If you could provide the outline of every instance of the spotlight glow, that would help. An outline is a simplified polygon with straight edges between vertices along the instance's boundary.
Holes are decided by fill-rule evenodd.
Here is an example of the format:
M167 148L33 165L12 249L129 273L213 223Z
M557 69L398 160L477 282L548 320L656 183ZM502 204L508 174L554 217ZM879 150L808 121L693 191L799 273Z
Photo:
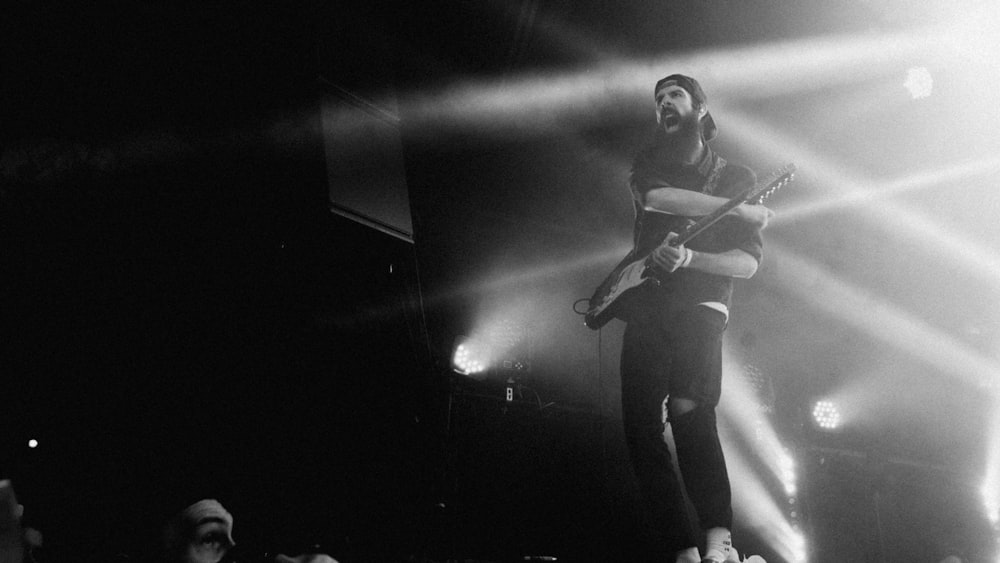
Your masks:
M794 464L785 447L781 442L769 420L760 408L747 408L747 405L755 405L759 399L745 378L735 377L724 377L723 381L724 389L721 404L721 411L733 429L741 434L744 440L755 443L755 450L759 452L760 461L778 478L783 482L790 467L794 472ZM738 373L747 364L737 357L733 350L726 346L724 350L724 373Z
M806 541L803 535L798 532L794 532L792 536L792 549L793 561L796 563L805 563L807 560L807 554L808 554Z
M903 85L909 92L913 99L920 99L930 97L933 87L933 81L929 70L925 67L915 67L908 70L906 80Z
M481 344L465 337L458 337L452 359L452 367L455 372L465 375L475 375L485 372L488 368L490 360L489 351Z
M39 443L36 439L29 439L28 442L28 447L33 449L38 447Z
M825 400L815 402L812 412L813 420L818 427L825 430L835 430L839 428L841 424L841 415L837 405L831 401Z
M798 493L797 480L797 475L794 461L788 453L784 452L780 459L781 472L780 477L786 493L790 498L790 504L794 504L794 496Z
M772 98L784 94L835 87L848 81L855 83L884 76L892 76L905 60L922 59L941 52L939 41L929 41L928 37L941 38L942 32L938 25L903 32L880 34L854 34L774 42L661 56L629 63L618 57L609 60L604 57L587 69L559 73L545 72L525 73L513 79L459 82L402 95L400 105L417 130L472 128L482 132L523 135L561 129L566 123L589 120L642 99L641 107L648 108L649 86L661 77L663 68L673 68L680 72L709 71L705 81L715 99L723 102L728 98Z
M785 502L777 503L757 476L746 458L741 455L729 455L728 451L737 451L734 446L728 446L724 443L723 448L727 448L727 462L733 487L733 507L749 530L787 560L801 561L797 548L801 537L792 527L784 513ZM722 438L726 441L727 436L723 434Z
M848 80L861 81L874 76L890 75L902 60L934 53L934 45L927 40L928 33L937 33L937 27L921 30L871 36L854 34L749 45L732 48L706 50L680 55L676 54L627 64L619 60L599 63L581 72L524 74L515 82L470 82L454 84L437 91L415 93L409 100L409 114L426 121L470 125L508 126L514 119L518 127L530 129L550 128L558 124L557 113L574 113L606 104L610 107L626 99L648 99L648 86L661 77L663 68L675 68L684 73L688 69L712 69L710 80L705 80L720 101L737 92L742 97L772 97L782 94L835 86ZM747 83L752 83L756 86L748 92Z
M995 487L983 487L982 491L983 499L989 521L995 526L1000 524L1000 502L996 497L996 492Z
M994 528L1000 530L1000 401L995 401L989 442L990 446L988 453L987 464L984 481L980 489L982 499L987 517Z
M760 409L747 407L760 401L745 377L725 377L723 381L724 389L720 406L720 438L727 453L730 477L733 484L733 508L752 533L782 556L787 561L804 562L801 537L795 529L797 482L795 460L780 442L770 421ZM724 350L724 372L738 372L745 363L740 361L728 346ZM761 467L773 474L783 486L787 498L776 498L764 483L771 480L772 476L759 474ZM744 453L734 442L752 440L754 444L750 452ZM755 456L753 460L748 459L749 455Z
M451 360L452 368L455 372L481 379L496 370L524 372L530 371L533 342L530 325L526 325L522 320L527 317L515 304L507 303L492 313L480 313L469 336L460 336L456 339Z

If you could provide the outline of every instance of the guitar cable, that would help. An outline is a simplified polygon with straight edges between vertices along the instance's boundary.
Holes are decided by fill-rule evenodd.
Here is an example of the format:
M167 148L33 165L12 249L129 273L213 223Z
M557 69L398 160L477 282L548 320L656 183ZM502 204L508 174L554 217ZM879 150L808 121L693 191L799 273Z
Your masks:
M603 385L603 328L598 328L597 351L597 374L596 389L597 397L598 415L601 432L601 443L603 467L606 479L608 470L607 465L607 443L605 414L604 403L605 395ZM585 316L588 312L586 308L581 311L580 304L584 304L584 307L589 307L590 298L582 298L572 302L572 309L577 315Z

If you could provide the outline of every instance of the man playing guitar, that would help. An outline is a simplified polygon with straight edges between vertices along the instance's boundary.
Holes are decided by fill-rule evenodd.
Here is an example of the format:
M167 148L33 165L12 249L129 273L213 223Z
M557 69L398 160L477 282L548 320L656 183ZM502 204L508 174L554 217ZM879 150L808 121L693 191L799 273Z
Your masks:
M668 244L692 218L709 214L756 183L751 169L728 163L709 147L718 130L700 85L690 77L671 74L655 84L657 130L652 142L636 156L629 181L635 205L634 256L648 254L660 283L643 285L618 315L626 321L621 360L623 419L631 459L661 558L665 549L677 562L699 562L699 546L706 562L722 562L729 553L732 522L731 493L725 460L718 437L715 411L721 392L723 331L727 325L734 278L753 277L763 254L761 232L774 213L761 205L739 204L686 246ZM687 515L680 478L674 474L670 451L664 440L663 405L665 401L685 489L697 513L697 523Z

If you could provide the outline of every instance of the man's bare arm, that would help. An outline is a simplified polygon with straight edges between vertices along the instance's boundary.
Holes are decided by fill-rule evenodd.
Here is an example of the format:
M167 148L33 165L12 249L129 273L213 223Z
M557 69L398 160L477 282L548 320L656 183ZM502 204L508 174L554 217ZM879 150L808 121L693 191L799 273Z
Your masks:
M756 273L758 266L756 258L741 249L734 249L718 253L713 253L694 251L682 246L674 247L664 242L651 253L652 260L659 267L668 272L673 272L682 267L716 275L746 279L751 277ZM674 238L675 234L671 233L667 240Z

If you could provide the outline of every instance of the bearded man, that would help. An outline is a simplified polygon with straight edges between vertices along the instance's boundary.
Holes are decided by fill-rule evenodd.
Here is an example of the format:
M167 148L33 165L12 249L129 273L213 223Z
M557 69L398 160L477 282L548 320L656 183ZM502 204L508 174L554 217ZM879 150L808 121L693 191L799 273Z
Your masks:
M635 157L629 183L635 207L634 254L648 254L662 275L660 284L647 284L621 317L626 321L621 360L623 420L632 463L640 488L644 507L660 547L673 562L724 562L731 551L732 508L729 478L717 430L715 410L721 395L723 333L728 323L734 279L753 277L763 256L761 232L774 213L760 205L742 204L686 245L668 244L691 218L707 215L755 184L755 175L749 168L728 163L709 146L719 130L708 108L706 95L695 79L675 73L657 82L654 89L657 128L652 142ZM681 476L675 473L670 450L664 438L665 422L669 422ZM695 508L696 518L687 513L684 492Z

